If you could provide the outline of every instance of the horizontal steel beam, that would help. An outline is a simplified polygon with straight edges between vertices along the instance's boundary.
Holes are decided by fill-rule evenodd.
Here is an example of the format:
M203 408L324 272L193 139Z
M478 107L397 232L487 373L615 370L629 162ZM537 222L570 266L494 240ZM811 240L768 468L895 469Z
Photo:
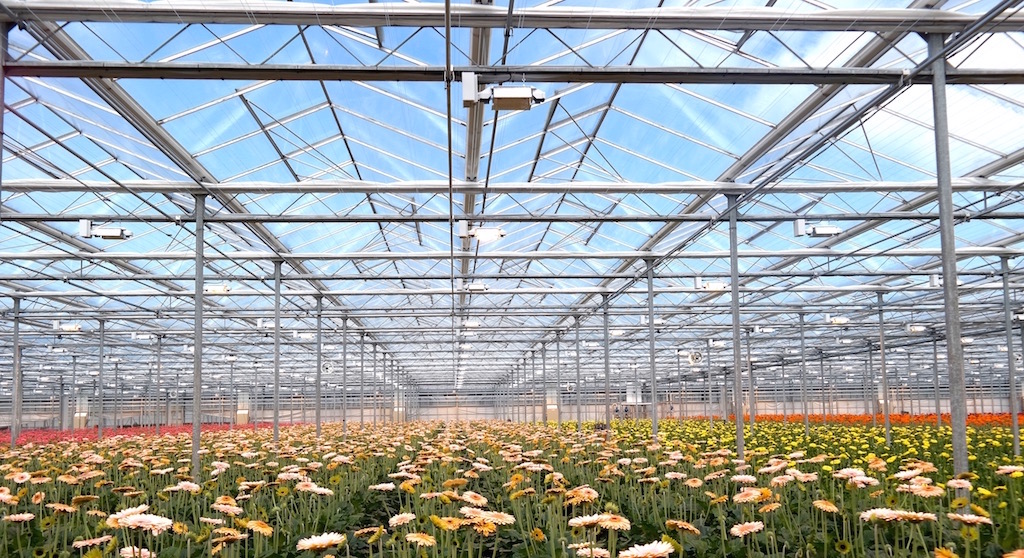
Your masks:
M860 277L914 277L927 278L935 273L934 269L881 271L875 270L822 269L818 270L781 270L749 271L744 273L744 278L793 278ZM41 271L34 274L12 274L0 275L0 281L26 282L31 281L190 281L195 277L189 274L139 274L81 273L57 275ZM372 275L350 274L296 274L282 275L282 282L307 281L313 279L325 281L357 281L363 283L415 280L428 281L448 281L452 277L447 274L436 274L397 273ZM636 275L630 273L580 273L534 272L525 274L507 273L475 273L455 278L475 280L510 280L523 281L558 279L563 280L629 279ZM687 273L676 272L670 273L658 272L657 279L691 279L696 276L706 279L717 279L730 277L729 272L695 271ZM265 278L261 275L230 273L208 273L204 275L210 282L229 281L260 281ZM981 270L962 270L958 277L992 277L997 272ZM1011 278L1024 274L1023 270L1010 270Z
M826 10L801 12L785 9L750 7L676 7L629 9L548 6L513 9L511 13L504 6L452 3L451 8L451 26L458 28L503 28L507 25L520 29L549 28L580 29L658 29L808 31L836 31L950 33L961 31L977 19L969 14L927 9L888 9ZM177 0L148 3L132 0L105 0L99 3L79 0L4 0L14 21L85 21L127 23L136 22L228 24L332 25L358 27L443 27L445 23L445 5L430 3L330 4L298 2L204 2ZM991 31L1020 31L1024 23L1020 13L1010 12L992 22ZM9 14L0 14L0 21L13 21Z
M253 193L264 194L289 194L304 193L327 194L449 194L448 181L377 182L352 180L315 180L296 182L241 182L221 183L148 180L122 181L118 183L59 179L14 179L4 181L3 191L15 193L53 192L138 193L163 193L230 195ZM627 194L685 194L700 195L733 193L741 195L756 188L748 184L720 181L692 181L653 183L579 181L569 182L523 182L493 183L454 181L451 191L456 194L500 195L505 194L571 194L580 193ZM783 181L759 188L761 194L791 194L924 192L933 192L937 187L935 181L884 181L804 183ZM1024 184L972 177L952 179L954 191L991 192L1024 191Z
M707 222L720 220L721 215L716 213L601 215L573 214L476 214L472 215L414 214L284 214L219 213L203 217L205 223L446 223L450 220L486 223L547 223L684 222ZM738 216L736 220L744 222L783 222L804 219L812 221L855 221L938 220L938 212L893 211L895 212L807 214L772 214L750 213ZM37 214L0 212L0 221L33 223L40 222L76 222L80 220L179 224L194 220L193 215L132 214L128 215L63 213L59 214ZM995 211L979 213L957 211L952 214L956 220L1024 219L1024 211Z
M205 257L209 261L272 261L286 258L297 260L359 260L382 261L405 260L434 260L445 261L455 258L469 257L479 260L591 260L642 258L661 259L665 254L653 251L621 251L587 252L552 251L519 252L511 251L480 252L446 251L402 252L295 252L281 255L270 252L239 251L210 254ZM186 251L156 252L91 252L47 250L21 252L0 252L0 261L52 261L63 260L106 261L171 261L194 260L194 253ZM847 251L828 248L801 248L796 249L768 251L762 250L739 250L739 258L778 258L795 257L799 258L892 257L941 257L941 251L935 248L857 249ZM957 247L957 257L1005 257L1015 258L1024 255L1024 249L993 246ZM673 253L671 259L722 259L728 257L728 250L697 251L693 250Z
M931 72L922 71L910 76L901 68L737 68L645 67L620 66L614 67L530 66L461 66L454 68L456 82L468 71L478 75L478 83L487 84L513 81L535 83L693 84L860 84L932 83ZM355 81L444 82L447 74L443 66L420 67L350 66L319 64L286 65L278 64L192 63L151 63L63 60L59 61L21 61L5 63L4 70L9 77L137 79L172 79L282 81ZM1024 73L1011 69L981 69L947 69L946 80L948 84L1024 84Z
M941 286L931 286L927 284L890 286L886 285L876 285L866 286L858 284L842 286L804 284L800 285L765 286L761 285L739 285L740 292L773 293L786 293L791 292L844 294L878 292L884 293L935 292L941 291ZM20 291L17 296L22 299L47 299L105 297L116 300L132 298L168 297L189 298L195 296L191 290L171 291L145 288L132 290L123 289L119 290L81 289L70 288L66 290L50 290ZM393 296L445 296L451 294L451 289L443 287L433 288L386 288L339 290L292 289L287 294L291 297L335 296L340 297ZM458 290L456 294L495 295L540 295L605 294L617 291L614 287L593 286L576 286L560 288L536 287L527 286L511 288L494 287L482 292ZM689 286L660 287L656 290L658 295L675 294L726 295L725 291L710 291ZM209 296L222 297L260 297L269 298L274 294L272 289L261 290L246 288L242 288ZM962 285L958 289L963 292L979 290L1002 291L1003 286L1000 281L987 283ZM643 295L647 292L645 286L619 291L624 294ZM1024 284L1017 283L1008 285L1012 289L1023 289Z

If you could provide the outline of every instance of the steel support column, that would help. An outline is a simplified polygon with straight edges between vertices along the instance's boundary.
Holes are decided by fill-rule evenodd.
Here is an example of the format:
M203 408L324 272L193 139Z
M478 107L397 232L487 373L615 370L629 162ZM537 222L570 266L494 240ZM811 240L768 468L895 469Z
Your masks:
M938 361L938 340L937 336L933 336L932 341L932 362L933 380L936 421L936 427L941 429L942 423L941 410L940 387Z
M11 440L10 444L11 448L15 448L20 434L22 419L22 402L23 394L20 337L20 298L13 298L13 307L12 345L13 373L12 396L12 413L10 429ZM4 77L0 75L0 81Z
M884 328L885 324L884 317L883 296L881 292L877 292L879 332L879 359L881 382L883 395L882 399L883 405L883 416L886 446L891 446L891 430L890 411L889 390L887 369L886 346L885 344L886 340Z
M280 366L281 322L281 282L282 260L273 261L274 269L274 336L273 359L273 440L276 444L279 440L280 418Z
M654 267L655 263L653 259L646 259L647 273L647 292L648 298L647 303L649 359L650 364L651 396L651 423L652 427L651 440L656 443L658 439L658 417L659 413L658 404L656 353L656 339L654 305Z
M954 228L952 190L946 96L946 58L939 55L932 64L933 123L936 149L936 172L938 187L939 222L941 251L942 286L945 309L947 364L951 397L951 416L954 474L966 473L969 468L966 425L967 413L957 276L956 243ZM944 35L930 33L927 37L929 56L937 56L943 51Z
M377 384L377 375L378 347L377 343L371 343L371 374L375 388ZM379 395L380 393L379 388L374 390L373 394L372 413L372 425L376 426L378 411L377 411ZM456 400L456 404L458 407L458 400Z
M678 419L682 421L683 415L683 407L684 389L683 378L681 370L681 358L680 349L676 349L675 352L677 359L677 377L679 384L679 410Z
M359 418L360 430L362 430L365 419L364 410L365 384L365 332L360 332L359 341Z
M315 429L317 440L321 438L321 396L322 366L322 296L316 296L316 374L315 397Z
M582 420L581 397L582 390L581 381L581 367L580 344L580 319L577 315L575 319L576 324L575 333L575 354L576 376L576 384L575 388L576 396L576 422L577 432L582 432Z
M201 385L203 334L204 274L205 265L204 240L205 194L198 194L194 196L195 234L195 265L193 367L192 438L192 477L199 480L201 473L199 452L200 448L200 435L202 418Z
M747 328L745 332L746 356L748 373L749 393L748 397L749 413L749 422L753 433L756 423L756 407L755 380L751 350L751 343L750 338L751 332L751 328Z
M531 422L535 424L539 421L538 420L536 390L536 351L532 351L530 355L531 380L530 381L531 417Z
M744 425L742 389L742 381L741 328L739 302L738 242L737 237L737 229L738 197L734 194L727 194L726 198L729 209L729 236L731 295L732 338L733 352L733 368L734 408L737 454L738 459L744 459Z
M708 411L709 431L709 437L713 431L714 425L714 417L713 392L712 369L712 363L711 352L713 340L709 338L706 342L707 379L708 389L708 403L707 407Z
M98 371L96 384L97 396L97 404L99 409L97 420L98 427L97 434L97 439L102 440L103 434L104 407L103 400L103 381L105 338L105 320L98 320L99 330L98 365Z
M555 340L555 349L556 359L555 363L556 375L556 379L555 383L556 389L556 411L557 415L556 420L556 427L558 431L561 431L561 418L562 414L561 403L562 398L561 395L562 391L561 378L560 339L560 335L556 333Z
M610 343L609 320L609 308L610 302L609 297L606 293L602 298L603 330L603 356L605 388L604 399L605 422L610 429L611 423L610 386Z
M72 404L72 414L70 426L70 431L74 433L75 427L75 421L78 409L77 390L77 356L73 354L71 358L72 368L71 372L72 374L72 378L71 395L73 403ZM157 428L157 434L159 434L159 428Z
M801 406L806 437L810 436L809 416L806 387L807 377L806 354L805 321L805 314L799 314L800 350L800 388Z
M347 403L348 399L347 394L348 389L347 382L348 337L348 318L342 318L342 352L341 375L342 379L341 383L342 401L342 429L343 439L347 439Z
M1016 381L1016 366L1013 339L1013 314L1011 308L1011 304L1009 284L1009 263L1007 257L1001 257L1001 264L1005 329L1007 352L1007 364L1009 391L1009 405L1011 417L1011 428L1013 440L1013 452L1015 456L1020 456L1019 415Z
M154 413L155 432L158 437L160 434L160 415L159 411L161 402L160 389L162 374L162 344L163 334L157 334L156 375L155 381L156 387L156 397Z
M546 345L542 344L540 349L541 353L541 365L542 379L541 383L542 403L542 423L547 424L548 413L547 392L547 387L548 383L547 378L546 347Z
M870 387L869 393L865 394L870 402L870 410L872 425L873 428L877 426L878 402L877 393L874 387L874 382L873 378L868 380ZM868 341L868 350L867 354L868 360L868 367L866 373L870 378L870 374L873 374L874 368L874 350L872 344Z

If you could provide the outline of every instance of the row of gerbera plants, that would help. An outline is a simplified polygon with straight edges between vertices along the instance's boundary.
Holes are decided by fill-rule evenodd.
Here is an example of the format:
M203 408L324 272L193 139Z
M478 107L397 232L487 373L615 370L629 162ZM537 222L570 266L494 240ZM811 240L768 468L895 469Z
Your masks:
M1009 432L1003 428L970 429L972 474L952 475L949 430L922 425L895 428L888 447L880 429L867 426L815 426L807 437L802 425L763 421L747 429L745 460L736 458L732 424L697 421L662 421L658 441L651 441L649 421L617 421L609 431L585 427L502 423L411 423L369 427L325 425L319 440L310 426L285 427L275 444L268 429L208 432L203 435L202 472L191 477L191 444L187 434L124 437L23 446L0 456L1 556L333 556L480 557L575 556L637 558L668 556L1023 556L1021 506L1024 463L1009 454Z

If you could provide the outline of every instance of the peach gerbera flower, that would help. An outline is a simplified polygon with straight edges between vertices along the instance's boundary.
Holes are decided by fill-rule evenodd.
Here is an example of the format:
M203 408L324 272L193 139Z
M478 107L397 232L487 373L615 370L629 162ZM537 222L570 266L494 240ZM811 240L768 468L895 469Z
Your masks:
M324 550L344 544L347 540L346 535L333 532L329 532L298 540L296 550L312 550L317 551Z
M73 548L78 549L85 548L98 545L103 544L112 540L113 539L112 535L106 535L100 537L89 539L75 541L71 544Z
M734 525L730 530L730 534L736 537L741 537L758 532L764 529L764 523L760 521L755 521L753 522L747 522Z
M624 551L618 555L622 558L664 558L671 554L674 550L671 544L661 541L656 541L651 543L643 545L635 545Z
M428 534L419 532L414 532L412 533L407 533L405 537L406 541L420 546L433 547L436 543L436 539L432 536Z

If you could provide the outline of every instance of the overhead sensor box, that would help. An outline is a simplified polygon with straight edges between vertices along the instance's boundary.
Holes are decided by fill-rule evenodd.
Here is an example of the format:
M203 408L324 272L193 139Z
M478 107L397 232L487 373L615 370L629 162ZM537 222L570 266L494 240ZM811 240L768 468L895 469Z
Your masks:
M808 224L805 219L796 219L794 222L794 236L828 237L837 235L843 232L840 227L826 222L814 223Z
M95 227L91 220L83 219L79 221L79 236L85 238L99 238L111 240L124 240L132 237L132 231L121 227Z
M491 88L491 94L493 106L495 110L529 110L533 104L543 102L545 98L544 92L529 86L502 86Z
M462 72L463 96L463 106L468 109L478 103L492 101L494 110L528 110L535 104L543 102L546 98L544 91L531 86L520 85L512 86L494 86L479 91L479 78L474 72Z
M77 323L70 323L62 324L57 320L55 320L53 325L55 330L68 333L75 332L80 332L82 329L81 325Z

